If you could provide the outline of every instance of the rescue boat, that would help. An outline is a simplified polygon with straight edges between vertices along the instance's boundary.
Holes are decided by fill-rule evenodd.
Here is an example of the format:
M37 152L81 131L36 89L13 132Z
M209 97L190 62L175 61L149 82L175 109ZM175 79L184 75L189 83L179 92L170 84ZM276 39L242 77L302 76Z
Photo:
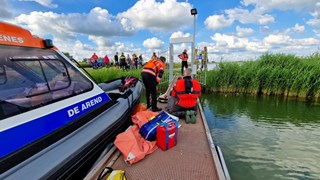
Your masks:
M120 78L105 83L97 84L82 71L67 57L54 46L51 40L41 38L34 36L27 30L11 24L0 22L0 179L58 179L79 178L83 177L98 158L113 142L117 134L124 131L131 123L131 113L139 102L142 91L142 84L140 80L133 81L132 78Z

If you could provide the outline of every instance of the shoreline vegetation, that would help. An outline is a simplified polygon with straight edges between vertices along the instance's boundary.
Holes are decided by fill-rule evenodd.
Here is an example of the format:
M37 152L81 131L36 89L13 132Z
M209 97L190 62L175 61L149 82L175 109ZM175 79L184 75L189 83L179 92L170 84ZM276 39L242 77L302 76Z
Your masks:
M289 98L294 98L302 100L313 101L319 102L320 98L320 53L315 53L310 56L304 57L299 57L294 55L278 54L274 54L266 53L256 60L237 62L225 62L219 63L218 67L212 70L207 71L206 80L206 84L203 89L207 92L253 95L261 96L262 95L275 96ZM126 71L112 67L113 68L105 68L94 70L91 68L85 68L98 83L104 82L116 78L124 76L134 76L140 79L141 69L133 69ZM162 83L159 88L165 90L169 83ZM180 63L176 63L175 66L179 67Z
M298 57L294 55L276 54L272 54L266 53L257 60L238 63L235 62L231 63L220 63L218 70L208 71L207 76L207 90L213 92L258 95L266 95L302 99L310 101L318 101L320 98L320 53L315 53L307 57Z

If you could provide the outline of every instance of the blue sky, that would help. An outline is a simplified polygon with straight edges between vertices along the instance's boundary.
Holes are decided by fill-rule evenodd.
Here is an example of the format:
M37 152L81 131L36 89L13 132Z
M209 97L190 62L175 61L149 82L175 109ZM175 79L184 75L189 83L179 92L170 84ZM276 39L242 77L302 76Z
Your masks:
M94 51L100 56L108 55L112 57L116 52L143 54L146 60L154 52L164 56L169 46L170 38L193 37L193 17L190 13L190 9L197 8L195 42L197 48L202 49L207 45L210 61L235 61L255 59L267 52L274 53L294 54L298 56L308 56L320 50L320 0L191 0L187 1L179 0L166 0L162 1L148 0L0 0L0 21L8 22L28 29L35 35L45 38L51 38L56 46L63 52L68 52L78 60L91 56ZM191 43L174 44L174 52L179 53L186 49L190 53Z

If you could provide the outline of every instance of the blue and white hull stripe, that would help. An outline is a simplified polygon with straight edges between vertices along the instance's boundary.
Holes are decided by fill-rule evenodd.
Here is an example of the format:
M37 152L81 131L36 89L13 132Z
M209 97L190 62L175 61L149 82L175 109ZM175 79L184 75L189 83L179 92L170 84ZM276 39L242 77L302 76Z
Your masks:
M111 100L109 96L105 92L100 94L59 110L41 117L27 122L23 124L14 127L0 132L0 158L1 158L35 141L60 128L73 121L79 117L87 113L96 108L102 104L107 102Z

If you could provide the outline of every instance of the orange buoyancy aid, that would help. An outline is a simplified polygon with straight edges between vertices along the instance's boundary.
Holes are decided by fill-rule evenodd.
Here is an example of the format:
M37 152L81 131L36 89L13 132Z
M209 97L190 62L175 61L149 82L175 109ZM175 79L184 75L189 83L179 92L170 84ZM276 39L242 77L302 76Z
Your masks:
M183 61L187 61L188 59L188 54L187 53L183 53L179 55L179 58Z
M185 108L189 108L194 107L197 103L197 98L201 96L201 87L200 83L196 80L191 79L191 77L189 76L184 77L184 78L177 81L176 84L171 93L171 96L177 97L178 99L176 102L176 104L180 106Z
M164 73L165 65L161 60L156 60L152 59L150 60L149 60L143 68L142 72L145 72L150 74L156 76L156 79L158 83L160 82L163 74Z

